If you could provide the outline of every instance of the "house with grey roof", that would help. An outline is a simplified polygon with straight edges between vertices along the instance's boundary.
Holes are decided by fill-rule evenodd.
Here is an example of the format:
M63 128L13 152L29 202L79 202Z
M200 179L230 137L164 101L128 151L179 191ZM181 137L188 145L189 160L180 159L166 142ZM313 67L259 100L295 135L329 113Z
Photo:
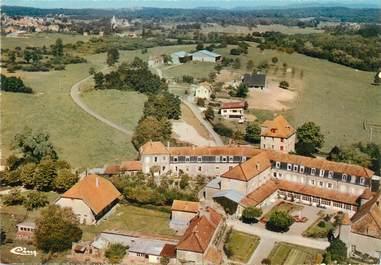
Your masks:
M242 82L249 88L260 88L262 91L265 87L266 89L266 76L267 75L258 73L256 74L245 74L243 77Z
M192 54L192 60L195 61L208 62L212 62L214 63L221 60L222 58L223 57L219 54L205 50L200 50Z

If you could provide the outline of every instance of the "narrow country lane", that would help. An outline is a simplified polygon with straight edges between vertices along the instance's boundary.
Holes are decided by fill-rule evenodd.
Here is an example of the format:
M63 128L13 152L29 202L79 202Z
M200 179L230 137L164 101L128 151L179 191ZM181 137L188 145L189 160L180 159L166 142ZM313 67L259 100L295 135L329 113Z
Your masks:
M189 107L189 108L202 125L207 129L208 133L212 136L213 140L214 141L216 146L223 146L224 144L221 138L213 129L210 123L204 119L202 114L197 108L194 104L180 97L182 103ZM157 73L160 78L163 78L162 70L156 67L152 67Z
M70 94L74 102L84 111L98 120L111 127L125 134L130 137L133 135L133 131L132 131L121 126L116 124L113 122L103 117L91 109L81 100L80 91L80 85L90 79L93 76L89 76L84 79L78 82L72 86Z

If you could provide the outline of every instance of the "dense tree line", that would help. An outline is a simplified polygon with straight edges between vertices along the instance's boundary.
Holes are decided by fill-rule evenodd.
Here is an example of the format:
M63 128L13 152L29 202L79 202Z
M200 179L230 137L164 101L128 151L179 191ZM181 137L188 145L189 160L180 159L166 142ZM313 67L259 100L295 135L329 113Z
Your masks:
M366 71L377 71L381 66L381 60L379 56L381 52L381 38L376 36L369 37L365 37L359 34L349 35L351 34L335 34L325 33L288 35L277 32L267 32L262 34L265 41L258 46L262 49L279 49L291 53L295 51L310 56L325 59L333 62Z
M33 90L29 87L25 86L24 82L18 77L7 77L3 75L1 75L1 90L4 91L12 92L27 93L33 93Z
M122 63L116 71L112 71L108 74L104 74L100 72L94 74L95 89L106 89L129 90L134 90L143 93L152 94L158 93L167 89L167 86L164 80L161 79L150 71L147 64L139 58L135 56L135 59L130 63Z
M22 185L26 188L42 191L49 191L54 190L60 192L64 192L77 182L78 178L75 174L73 174L70 166L67 162L59 159L54 147L49 140L49 135L41 132L33 133L31 129L26 129L25 131L15 136L13 145L17 152L21 154L21 156L12 155L8 157L6 163L7 169L1 173L1 185L17 186Z

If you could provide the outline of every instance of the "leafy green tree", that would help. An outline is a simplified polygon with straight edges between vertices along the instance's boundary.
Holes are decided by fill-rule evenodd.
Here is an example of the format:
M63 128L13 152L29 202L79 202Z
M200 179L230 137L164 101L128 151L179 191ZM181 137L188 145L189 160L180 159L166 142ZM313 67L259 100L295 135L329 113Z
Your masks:
M112 244L106 249L105 254L105 256L111 264L119 264L122 260L125 255L126 255L126 251L128 248L120 244Z
M249 90L246 84L242 83L241 83L238 88L236 94L237 98L238 97L246 98L248 94Z
M111 66L118 62L119 58L119 52L117 48L112 48L107 51L107 59L106 61L109 66Z
M164 256L160 258L160 264L163 265L168 265L170 261L169 257L166 257Z
M183 75L182 79L184 83L187 83L192 84L194 81L194 77L189 75Z
M73 186L78 180L78 176L74 174L69 170L71 169L61 169L60 171L59 169L57 176L54 180L54 189L59 192L63 192L67 190Z
M167 118L168 119L179 119L181 115L181 110L180 105L181 101L179 97L171 93L167 92L157 95L150 95L144 105L144 117L153 116L159 119Z
M46 157L48 158L43 159L37 166L33 176L34 184L34 186L37 190L42 191L49 191L53 189L53 187L54 181L57 175L55 163L50 157Z
M16 55L15 51L9 51L8 54L8 63L10 64L15 63L16 59Z
M6 237L6 233L3 228L0 227L0 245L3 245L5 243Z
M165 118L158 120L156 117L149 116L140 121L137 127L136 127L133 139L134 144L138 147L151 140L154 141L159 141L166 142L170 139L172 130L172 126L169 120Z
M34 188L35 183L34 178L34 173L36 169L36 164L34 163L27 163L21 167L20 177L20 181L21 179L23 185L27 188Z
M33 90L29 87L25 86L24 82L19 77L15 77L11 76L12 77L7 77L3 75L1 75L1 90L10 92L27 93L33 93Z
M347 259L347 248L344 242L339 239L334 239L330 244L330 245L326 250L324 256L324 262L326 263L330 263L334 261L338 264L342 264L346 263Z
M267 223L266 224L266 228L269 230L277 232L284 232L288 231L289 227L291 226L293 222L292 218L287 212L283 211L273 211L275 212L271 213L270 217Z
M197 105L201 107L205 107L205 99L203 98L197 98Z
M15 170L8 171L10 170L4 171L3 182L2 184L4 185L5 184L11 186L17 186L21 185L20 175L20 171L19 169L15 169Z
M205 119L207 119L209 121L213 121L215 117L215 114L213 108L210 106L209 105L205 112Z
M103 73L102 72L99 72L95 73L93 77L94 79L95 87L94 85L95 89L102 89L106 88L104 86L105 78Z
M196 45L196 49L197 51L205 49L204 48L204 47L203 43L199 43Z
M15 155L13 154L9 156L6 160L6 165L9 170L14 170L18 168L23 162L24 161Z
M179 186L180 186L180 189L184 189L188 187L189 185L189 181L190 177L186 174L182 174L184 175L181 175Z
M276 57L272 57L272 61L274 65L275 64L278 62L278 58Z
M254 63L253 60L249 60L247 63L246 68L248 71L252 71L254 67Z
M242 214L242 221L245 223L256 223L259 221L256 219L262 215L262 209L252 206L250 207L245 208Z
M48 200L47 196L43 193L38 191L30 191L32 192L28 193L24 201L23 202L24 207L28 210L32 210L34 209L43 207L47 205L48 204Z
M228 137L232 137L233 133L233 130L230 128L221 123L217 123L213 126L213 130L218 134L222 136Z
M45 252L61 252L67 249L71 248L73 242L76 242L80 240L82 236L82 232L79 226L77 218L74 214L70 208L62 208L56 205L49 205L47 208L42 210L40 216L36 221L37 227L35 232L36 246Z
M94 75L96 72L94 67L90 67L89 69L89 73L90 75Z
M30 51L29 50L25 50L23 56L26 62L29 63L32 58L32 55Z
M2 200L5 206L6 205L10 206L13 205L18 205L22 204L25 198L24 197L21 193L21 190L18 188L14 188L7 194L3 196Z
M23 132L15 135L14 140L14 147L23 153L24 158L28 161L33 162L37 162L41 161L44 157L49 156L53 159L57 159L58 156L53 145L49 140L49 135L45 133L41 132L33 133L30 128L25 128Z
M240 69L241 67L241 62L240 58L236 58L232 66L234 69Z
M316 152L323 146L324 142L324 136L321 132L320 130L320 126L317 125L313 122L307 122L300 126L297 130L297 136L298 142L296 146L296 151L298 154L305 155L311 155L315 152Z
M51 47L52 55L56 57L62 57L63 55L63 51L64 47L63 42L61 38L58 38L55 43Z
M287 81L283 80L284 81L280 81L279 86L280 88L287 89L289 88L289 83Z
M260 142L260 138L261 130L260 126L256 123L250 122L252 123L248 123L245 130L245 139L247 142L254 143L258 143Z

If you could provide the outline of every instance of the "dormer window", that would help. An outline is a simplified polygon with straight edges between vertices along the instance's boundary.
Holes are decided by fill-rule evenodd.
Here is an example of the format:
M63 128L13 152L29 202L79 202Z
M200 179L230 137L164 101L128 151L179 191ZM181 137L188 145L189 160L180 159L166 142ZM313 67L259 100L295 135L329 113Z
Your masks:
M333 173L334 175L333 171L329 171L328 173L328 177L331 178L333 178Z
M271 128L271 132L274 133L276 132L276 128Z
M276 162L275 167L279 169L280 168L281 164L280 162Z
M291 164L287 164L287 170L290 171L291 171L292 167L292 165Z
M190 157L188 155L185 159L186 162L189 162L190 161Z
M233 162L233 156L229 156L229 162Z
M298 165L294 165L293 167L293 171L297 172L298 170Z
M315 168L311 168L311 175L315 175L316 173L316 169Z
M320 177L324 177L325 171L326 170L320 170L319 175Z
M360 183L361 185L365 185L365 178L363 177L360 178Z
M304 166L300 166L300 173L304 173L304 168L305 170Z
M197 161L200 162L202 162L202 157L200 155L198 158L197 156Z
M175 163L176 162L178 161L178 157L174 157L173 159Z
M346 174L342 174L342 181L347 182L347 175Z

